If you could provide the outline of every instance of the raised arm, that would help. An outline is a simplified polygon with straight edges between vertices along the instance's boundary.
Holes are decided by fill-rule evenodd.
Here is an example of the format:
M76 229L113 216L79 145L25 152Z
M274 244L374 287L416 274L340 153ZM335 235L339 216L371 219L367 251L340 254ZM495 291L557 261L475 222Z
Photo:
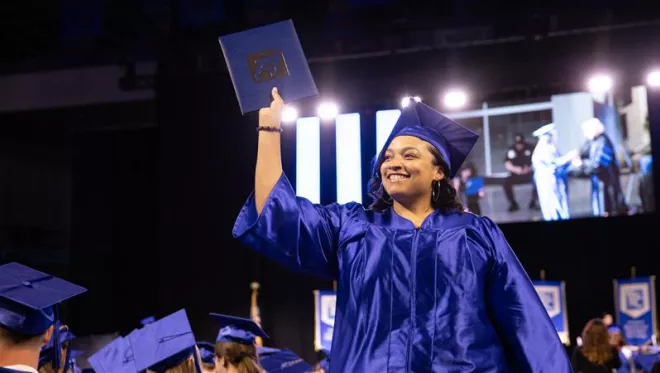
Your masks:
M490 317L506 350L511 371L517 373L572 373L570 361L554 327L532 283L498 227L489 219L482 216L483 232L488 239L494 258L494 264L487 280L487 301Z
M259 131L257 159L255 174L255 188L254 195L257 214L260 214L267 199L270 193L282 174L281 149L281 140L279 132L271 131ZM269 108L262 108L259 112L259 127L270 127L274 129L280 129L281 123L281 117L284 104L276 88L273 88L272 92L273 100Z
M337 252L340 231L343 223L355 208L336 204L326 207L315 204L306 199L297 197L287 178L282 171L280 145L280 134L276 131L259 131L259 140L254 192L249 198L240 212L233 229L233 235L243 243L260 253L294 270L330 279L335 278L338 270ZM273 94L274 99L270 107L259 110L259 126L279 128L283 103L275 88Z

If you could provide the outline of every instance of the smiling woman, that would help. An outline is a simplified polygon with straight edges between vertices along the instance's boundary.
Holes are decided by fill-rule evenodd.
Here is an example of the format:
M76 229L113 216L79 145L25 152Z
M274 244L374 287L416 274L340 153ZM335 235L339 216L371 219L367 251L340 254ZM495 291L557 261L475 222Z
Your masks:
M463 212L464 208L453 186L448 181L448 176L449 165L443 160L439 151L428 142L412 136L400 136L393 139L383 156L378 159L376 167L380 172L374 174L369 184L370 192L373 201L370 206L372 210L381 212L391 207L395 204L408 200L417 201L429 201L432 209L447 213L452 211Z
M264 130L260 132L254 195L249 198L238 216L232 233L244 244L294 270L337 280L337 301L329 373L376 372L400 373L479 372L483 373L534 372L571 373L571 368L563 346L531 282L499 229L490 219L464 212L448 179L453 178L476 142L477 135L420 102L412 102L403 111L375 163L371 184L374 203L370 210L357 203L322 206L296 196L281 168L279 131ZM260 128L279 127L282 102L275 90L273 104L260 112Z

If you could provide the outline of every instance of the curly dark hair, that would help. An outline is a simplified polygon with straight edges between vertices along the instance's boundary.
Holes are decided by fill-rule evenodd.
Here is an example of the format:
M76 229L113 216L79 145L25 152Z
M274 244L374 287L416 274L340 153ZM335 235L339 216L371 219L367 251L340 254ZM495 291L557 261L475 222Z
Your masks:
M442 157L439 151L434 147L429 144L429 150L433 157L433 164L441 169L445 176L439 183L439 188L440 194L436 201L430 200L434 209L445 213L456 212L462 213L465 209L457 195L457 191L448 179L448 173L449 167ZM380 169L384 161L384 157L380 155L377 160L375 169L376 171L369 182L369 195L373 198L369 208L375 211L382 212L386 210L392 206L391 198L385 190L382 184Z

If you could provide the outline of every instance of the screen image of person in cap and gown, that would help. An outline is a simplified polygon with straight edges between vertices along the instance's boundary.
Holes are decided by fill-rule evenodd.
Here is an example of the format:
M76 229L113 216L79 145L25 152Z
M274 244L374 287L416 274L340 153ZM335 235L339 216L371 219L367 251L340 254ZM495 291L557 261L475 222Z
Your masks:
M583 134L587 139L574 163L575 167L580 167L583 173L590 176L592 183L591 198L593 216L627 215L629 210L625 201L620 179L620 168L615 147L611 140L605 132L605 128L602 122L596 118L592 118L582 123Z
M548 221L569 219L570 215L568 199L568 170L572 160L580 154L576 151L572 151L561 157L556 145L557 133L555 123L544 125L532 134L539 139L532 155L532 162L534 174L534 178L537 189L539 202L544 220Z
M233 316L211 313L211 317L217 321L220 327L216 340L215 346L216 364L216 373L265 373L260 363L255 342L256 337L268 338L268 335L263 331L261 327L252 320Z
M374 164L370 189L374 200L368 209L357 203L320 205L297 196L282 170L280 143L280 121L283 102L274 88L272 104L259 112L258 149L254 191L240 211L233 230L234 236L247 246L291 269L318 277L337 280L337 300L331 356L330 373L378 372L401 373L450 372L538 372L571 373L570 363L559 337L529 278L497 225L491 219L465 212L450 182L477 141L478 135L420 102L411 101L402 113Z
M60 327L55 327L58 320L58 304L85 292L85 288L48 274L41 272L18 263L9 263L0 266L0 373L14 372L38 372L40 357L43 346L50 346L45 349L51 351L51 360L49 364L58 370L64 367L65 361L62 357L62 347L60 343Z

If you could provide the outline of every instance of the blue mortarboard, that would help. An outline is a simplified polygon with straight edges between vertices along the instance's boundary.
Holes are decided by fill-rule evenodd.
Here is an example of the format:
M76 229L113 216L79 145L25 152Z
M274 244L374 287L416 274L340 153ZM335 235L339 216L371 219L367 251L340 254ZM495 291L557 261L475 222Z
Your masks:
M72 350L71 353L71 359L75 360L84 355L84 351L78 350Z
M207 342L197 342L197 346L200 352L200 356L203 363L210 364L215 364L215 348L214 344Z
M88 361L96 373L112 373L116 372L129 373L136 373L137 371L135 364L133 349L128 338L120 337L114 340L97 352L88 358Z
M272 88L276 86L285 103L308 97L317 96L318 92L292 21L288 20L220 37L219 41L221 45L242 113L248 113L270 105Z
M51 362L55 363L56 359L55 356L61 356L61 346L66 343L76 338L74 334L70 330L68 326L62 325L60 321L56 321L55 326L58 330L57 337L58 335L57 341L54 334L47 344L42 347L39 358L39 368ZM67 350L68 357L65 357L65 367L64 371L66 371L73 351ZM56 351L58 355L55 355Z
M550 133L555 130L556 127L554 123L550 123L545 125L533 132L533 136L535 137L539 137L544 135Z
M389 137L382 148L377 160L381 160L393 138L400 136L413 136L430 143L438 150L449 167L448 173L449 179L454 177L478 140L479 135L450 119L423 103L411 100L410 104L404 108ZM373 174L378 175L380 171L374 167L378 162L374 162Z
M273 354L260 358L260 362L265 371L269 373L305 373L313 370L313 367L297 355L287 348Z
M155 372L161 372L179 364L192 355L197 360L197 355L195 351L196 342L185 310L178 311L140 329L129 335L130 343L133 349L135 358L135 365L138 371L149 369ZM197 368L199 373L200 366L198 361Z
M85 288L45 273L33 269L18 263L13 262L0 266L0 327L25 335L38 335L44 332L57 320L58 316L57 306L58 304L86 291ZM56 369L60 369L60 353L53 354L53 365ZM59 352L59 328L54 328L53 338Z
M50 327L56 320L54 306L86 291L86 289L72 283L33 269L18 263L11 263L0 266L0 326L11 331L27 335L38 335Z
M216 342L234 342L244 344L253 344L255 340L255 337L268 338L270 337L264 332L260 326L256 324L253 320L231 316L213 313L209 314L220 324L221 328L217 337Z
M257 348L257 352L258 356L263 357L271 355L277 353L281 351L281 349L269 347L262 346Z

